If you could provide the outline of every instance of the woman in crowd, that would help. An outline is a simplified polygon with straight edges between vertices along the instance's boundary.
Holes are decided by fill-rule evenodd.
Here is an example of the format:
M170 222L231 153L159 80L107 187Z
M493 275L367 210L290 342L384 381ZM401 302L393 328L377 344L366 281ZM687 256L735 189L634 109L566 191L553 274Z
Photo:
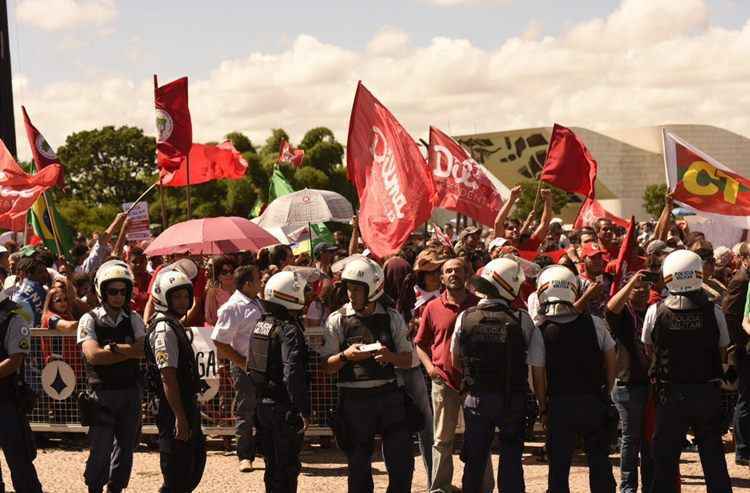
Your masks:
M206 326L214 326L218 319L218 310L231 296L234 290L233 274L236 266L233 260L227 256L218 256L213 259L211 270L211 283L205 294L204 314Z

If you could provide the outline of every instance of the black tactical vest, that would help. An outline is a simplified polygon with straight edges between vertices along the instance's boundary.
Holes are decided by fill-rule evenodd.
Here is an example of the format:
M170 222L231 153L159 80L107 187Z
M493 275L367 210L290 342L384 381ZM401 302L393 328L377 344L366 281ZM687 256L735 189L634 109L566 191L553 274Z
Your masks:
M10 357L8 350L5 346L5 341L9 325L12 318L15 314L15 311L19 309L18 305L6 298L0 305L0 330L0 362ZM14 373L0 379L0 399L10 399L13 391L13 382L19 372Z
M150 321L148 332L151 333L159 322L166 322L175 335L178 343L178 353L177 376L181 399L184 406L189 406L195 400L195 396L201 392L201 379L197 368L195 355L191 343L181 323L169 317L157 316ZM156 393L160 399L164 399L164 393L161 376L151 344L147 343L144 348L147 366L149 388Z
M545 344L546 365L548 384L548 391L551 396L562 395L597 395L602 393L606 382L605 375L603 353L600 348L593 319L590 314L583 314L571 322L565 323L548 320L540 327L542 332Z
M89 385L107 389L122 389L134 387L138 384L140 375L139 360L131 359L111 365L93 365L84 357L84 365ZM134 330L129 317L125 317L114 327L106 325L99 321L92 310L89 314L93 319L96 339L102 348L111 343L122 344L131 344L135 342Z
M392 335L390 314L386 313L377 313L364 317L357 315L342 315L341 321L344 337L343 343L339 349L343 351L353 344L370 344L379 342L384 346L389 348L392 352L396 352L395 342ZM374 380L390 380L395 379L395 371L393 365L389 364L381 365L372 358L357 362L346 362L340 373L339 382L352 382Z
M519 316L508 307L503 305L495 305L487 307L471 307L464 312L460 336L461 352L464 363L464 381L468 389L474 392L481 391L502 393L525 392L528 386L528 368L526 363L527 348Z
M681 384L701 384L720 378L722 374L721 358L719 347L719 330L714 311L714 303L706 302L703 306L685 310L674 310L661 303L657 306L656 319L652 335L654 347L654 357L652 361L651 373L660 381Z
M282 313L275 313L265 312L257 323L251 336L247 364L247 372L255 384L258 398L269 398L278 403L289 403L289 396L284 383L284 362L282 356L282 350L281 331L288 326L293 326L293 330L303 331L297 322ZM301 350L307 352L306 345ZM307 354L303 356L307 361Z

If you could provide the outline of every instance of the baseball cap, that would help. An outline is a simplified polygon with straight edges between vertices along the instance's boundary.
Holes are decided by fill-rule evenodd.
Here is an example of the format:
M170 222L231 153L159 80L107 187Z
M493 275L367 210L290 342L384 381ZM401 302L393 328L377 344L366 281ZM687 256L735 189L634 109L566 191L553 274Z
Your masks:
M594 242L587 242L582 245L581 250L581 255L584 257L592 257L599 254L607 254L608 252L601 247L598 243Z
M468 236L473 235L480 233L481 230L477 227L473 226L469 226L465 228L464 228L459 237L462 240Z
M500 237L496 237L498 238L493 239L488 246L488 250L490 253L496 248L500 248L504 246L504 245L508 243L507 239Z
M319 257L322 253L327 252L337 252L338 248L326 242L321 242L316 245L313 250L313 254L315 258Z
M674 248L669 247L664 241L660 240L655 240L648 244L646 251L646 255L661 254L668 254L674 251Z
M425 272L432 272L441 268L442 266L448 259L440 255L436 250L427 249L420 252L415 261L413 270L416 272L420 271Z

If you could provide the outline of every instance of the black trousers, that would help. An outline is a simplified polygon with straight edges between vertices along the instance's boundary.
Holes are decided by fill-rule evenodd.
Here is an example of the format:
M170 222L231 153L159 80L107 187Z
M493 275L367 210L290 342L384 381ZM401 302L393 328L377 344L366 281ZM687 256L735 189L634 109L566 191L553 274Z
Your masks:
M159 434L160 456L160 465L163 477L163 484L160 490L161 493L189 493L196 489L201 481L206 463L206 453L205 438L201 429L200 414L196 402L190 403L185 409L190 425L191 434L187 442L175 439L175 419L165 397L160 403L157 424Z
M288 405L265 401L258 404L257 413L261 438L260 443L265 463L264 483L266 493L293 493L297 491L298 477L301 471L300 452L303 444L304 436L300 431L302 423L291 422L287 419L290 409Z
M36 451L27 418L18 409L16 405L3 396L0 396L0 447L3 451L10 472L14 490L19 493L41 493L42 489L33 462L36 456ZM4 491L2 485L2 476L0 472L0 491Z
M679 471L679 463L684 437L691 425L695 435L708 493L728 493L732 491L721 439L721 397L719 385L713 383L680 385L671 384L666 401L657 403L655 429L652 445L654 464L653 485L651 491L658 493L669 493L677 491L676 479Z

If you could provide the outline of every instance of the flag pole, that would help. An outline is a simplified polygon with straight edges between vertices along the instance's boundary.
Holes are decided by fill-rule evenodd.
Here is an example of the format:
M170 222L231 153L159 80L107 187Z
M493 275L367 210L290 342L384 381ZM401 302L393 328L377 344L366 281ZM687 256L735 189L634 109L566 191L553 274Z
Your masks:
M164 188L162 183L162 179L161 175L159 179L160 199L161 216L162 226L162 231L166 230L167 221L166 217L165 202L165 193Z
M188 220L192 219L191 210L191 197L190 174L190 163L189 152L186 157L186 161L187 183L186 191L187 201L187 218Z
M24 216L24 224L23 241L23 245L26 245L28 242L28 228L29 224L28 222L28 218L30 211L27 211L25 215ZM17 236L16 239L17 241Z
M58 253L58 256L66 256L62 249L55 217L54 211L50 207L48 199L46 192L43 192L43 197L48 216L49 216L52 229L53 236ZM43 222L44 218L43 217L39 219Z

